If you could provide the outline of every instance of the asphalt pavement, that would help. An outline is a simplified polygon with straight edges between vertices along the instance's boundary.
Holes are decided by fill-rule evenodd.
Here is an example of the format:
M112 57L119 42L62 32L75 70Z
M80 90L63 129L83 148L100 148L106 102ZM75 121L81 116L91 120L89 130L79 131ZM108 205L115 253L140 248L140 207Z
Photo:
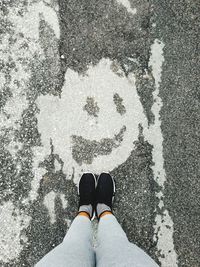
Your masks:
M0 6L0 256L0 266L5 267L32 266L63 240L65 234L77 212L78 199L77 192L77 185L83 171L91 171L97 176L103 171L109 171L116 180L116 195L114 203L114 213L131 241L143 249L162 267L200 267L200 180L200 101L199 78L200 74L199 41L199 22L200 5L199 1L177 0L173 1L121 0L62 1L52 0L0 0Z

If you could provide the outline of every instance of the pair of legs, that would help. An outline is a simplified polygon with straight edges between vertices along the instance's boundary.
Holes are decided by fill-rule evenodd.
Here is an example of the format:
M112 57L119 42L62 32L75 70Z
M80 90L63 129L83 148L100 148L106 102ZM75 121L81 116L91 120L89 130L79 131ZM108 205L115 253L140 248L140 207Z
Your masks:
M79 213L74 220L62 243L45 256L35 267L91 267L95 266L102 267L130 267L157 267L158 265L143 251L135 245L129 242L125 233L112 213L112 200L114 192L114 182L109 174L103 174L98 180L97 187L90 173L82 176L79 187L80 198L79 209ZM97 239L98 244L95 250L92 245L92 229L90 220L95 211L99 221Z

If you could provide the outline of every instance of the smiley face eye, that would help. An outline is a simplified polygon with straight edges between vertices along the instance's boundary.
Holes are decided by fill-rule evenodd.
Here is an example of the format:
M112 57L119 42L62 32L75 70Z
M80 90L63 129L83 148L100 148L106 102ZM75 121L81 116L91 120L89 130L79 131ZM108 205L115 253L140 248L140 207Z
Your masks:
M124 105L123 104L123 100L119 95L118 93L115 93L113 97L114 104L116 105L116 109L117 111L120 115L124 115L126 113L126 109Z
M87 112L89 116L99 117L98 116L98 114L100 109L97 104L97 102L95 102L94 98L90 97L87 97L86 101L86 105L83 108L83 110Z
M84 105L83 110L87 112L89 116L98 117L98 114L100 110L97 103L93 97L87 97L85 107ZM120 115L124 115L126 113L126 109L123 103L123 97L122 99L118 93L115 93L113 96L113 101L116 107L116 110Z

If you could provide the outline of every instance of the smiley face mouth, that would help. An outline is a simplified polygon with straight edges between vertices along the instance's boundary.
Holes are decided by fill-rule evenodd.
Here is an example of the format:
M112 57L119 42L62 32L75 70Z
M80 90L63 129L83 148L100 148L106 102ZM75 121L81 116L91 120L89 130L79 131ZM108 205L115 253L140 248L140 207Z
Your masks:
M115 149L119 147L123 141L125 132L126 132L126 126L123 126L117 134L112 138L103 138L99 141L86 139L81 136L73 135L71 136L72 140L72 156L75 161L80 165L84 164L82 163L88 164L92 164L93 160L97 157L99 156L108 155L112 153L113 149Z

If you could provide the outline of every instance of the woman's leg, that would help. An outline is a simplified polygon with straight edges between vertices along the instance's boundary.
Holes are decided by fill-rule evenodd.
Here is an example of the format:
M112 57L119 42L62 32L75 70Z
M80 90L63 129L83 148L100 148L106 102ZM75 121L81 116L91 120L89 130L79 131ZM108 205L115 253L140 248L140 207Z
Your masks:
M62 243L55 248L42 258L36 265L36 267L68 267L66 266L73 267L91 267L95 266L95 256L92 245L92 235L91 222L89 218L85 216L78 215L74 220L64 239Z
M96 257L97 267L113 267L111 266L120 267L159 267L145 252L135 245L129 242L125 233L116 219L113 214L109 214L103 215L103 213L101 218L100 218L98 230L98 246L96 250Z

